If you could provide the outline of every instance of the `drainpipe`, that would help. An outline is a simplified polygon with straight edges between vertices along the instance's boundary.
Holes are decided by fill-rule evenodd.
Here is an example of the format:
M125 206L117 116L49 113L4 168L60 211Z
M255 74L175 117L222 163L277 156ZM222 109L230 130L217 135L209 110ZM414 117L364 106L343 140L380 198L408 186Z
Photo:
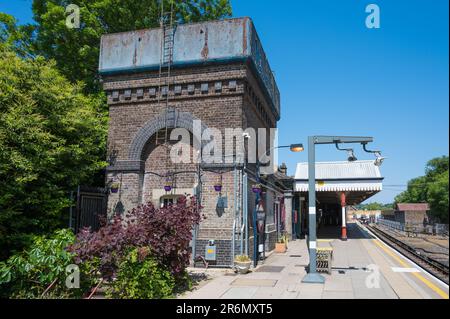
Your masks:
M256 212L257 206L259 202L259 193L257 193L256 196L255 209L254 207L253 214L253 224L254 244L254 250L253 252L254 266L256 269L258 262L258 236L259 238L257 231L257 214Z
M234 219L233 224L233 228L232 245L232 255L231 266L233 269L234 264L235 254L235 236L234 236L236 229L236 219Z
M201 205L201 193L202 189L201 176L201 168L199 163L198 168L198 182L196 194L197 198L197 207L198 209ZM192 252L193 264L195 267L196 251L196 244L198 233L198 225L195 225L193 231L193 241Z
M232 256L231 265L234 265L235 253L235 241L236 231L237 205L237 172L236 161L234 164L234 177L233 196L233 208L234 212L233 216L234 222L233 220L232 240Z
M239 169L238 172L238 210L237 208L238 219L239 233L240 255L243 255L244 249L243 250L244 239L243 241L244 236L244 232L243 213L242 207L243 199L243 192L242 188L243 184L243 174L241 169Z
M254 249L253 253L254 261L254 267L256 268L258 264L259 254L258 248L259 244L259 239L257 225L257 209L260 199L260 195L258 192L256 195L255 207L253 211L253 223L254 243ZM257 178L256 177L258 184L260 181L260 163L258 159L257 162L257 166L256 170Z
M245 235L245 255L247 255L247 257L249 253L248 240L248 177L246 169L246 164L244 164L243 189L243 221L245 229L244 233Z

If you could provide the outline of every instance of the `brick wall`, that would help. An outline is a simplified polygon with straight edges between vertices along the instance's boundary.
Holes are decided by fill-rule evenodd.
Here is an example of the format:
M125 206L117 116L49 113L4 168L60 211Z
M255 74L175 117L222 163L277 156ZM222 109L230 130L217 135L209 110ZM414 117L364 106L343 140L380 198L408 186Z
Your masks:
M198 119L202 121L203 128L218 128L225 138L225 128L276 128L276 115L272 112L269 102L263 94L256 77L246 63L234 63L225 65L202 66L173 70L170 87L167 92L169 101L168 108L165 102L165 90L158 91L159 81L158 74L154 72L108 76L103 78L104 88L107 94L110 113L110 123L108 139L108 155L115 154L115 162L108 168L107 181L119 181L121 185L119 193L110 195L108 205L110 214L116 211L127 211L143 203L150 202L157 204L160 196L192 194L198 185L197 164L174 164L170 161L168 149L158 143L159 132L164 131L168 120L175 127L183 127L192 130L192 121ZM219 194L213 189L219 175L212 172L202 172L202 198L203 212L207 218L200 224L197 241L197 252L204 254L204 248L209 240L215 240L218 250L218 264L230 264L232 230L234 218L234 171L223 171L222 178L223 189L221 196L228 197L228 206L220 215L216 208ZM165 174L170 171L191 171L177 176L173 181L174 190L169 194L164 194ZM254 208L254 196L250 190L252 182L249 182L249 233L252 234L251 216ZM267 208L272 209L275 195L269 197ZM269 237L268 249L272 249L274 240L273 233ZM189 147L191 159L196 156L192 142ZM176 114L173 119L167 114ZM268 147L271 141L267 140Z

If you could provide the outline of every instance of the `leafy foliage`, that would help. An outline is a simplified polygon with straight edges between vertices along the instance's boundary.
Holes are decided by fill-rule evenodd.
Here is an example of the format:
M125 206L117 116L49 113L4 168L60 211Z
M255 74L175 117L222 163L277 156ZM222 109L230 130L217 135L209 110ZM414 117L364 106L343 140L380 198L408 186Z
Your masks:
M48 238L44 236L34 238L33 243L30 248L22 253L12 256L5 262L0 263L0 285L2 297L21 298L40 298L46 289L53 283L55 283L44 297L68 297L77 297L84 291L79 289L69 290L65 285L66 275L66 267L74 263L73 255L66 250L67 246L75 241L75 237L70 230L61 230L56 232L52 238ZM84 280L90 277L82 276ZM89 286L89 282L85 283Z
M100 37L104 34L159 26L160 1L152 0L75 0L68 2L64 0L33 0L33 11L36 24L18 26L14 17L0 12L0 260L7 258L13 251L19 251L30 243L32 235L46 233L60 227L60 214L69 204L67 191L80 184L103 186L102 170L105 165L106 149L107 115L105 94L101 93L97 71ZM178 23L201 21L231 16L231 8L228 0L173 0L175 19ZM69 3L78 4L81 12L81 27L77 29L67 28L65 8ZM169 8L169 0L164 0L165 7Z
M164 208L156 208L151 204L140 206L124 216L117 216L109 223L95 233L85 230L80 233L75 244L68 249L76 255L76 263L80 264L98 257L100 261L100 271L103 278L108 279L115 277L121 262L132 248L149 247L151 256L174 276L176 281L185 279L185 270L189 264L189 244L192 238L192 228L201 222L200 208L194 197L190 199L181 198L177 204Z
M107 164L103 161L106 147L107 120L101 105L102 98L92 96L88 98L82 94L82 86L70 84L56 69L53 62L48 62L39 57L34 60L21 58L11 51L8 45L0 43L0 260L6 258L13 250L20 250L29 243L32 235L50 232L60 227L61 213L69 204L68 192L80 184L96 184L95 175Z
M0 42L14 50L18 55L23 57L30 56L34 50L33 46L35 26L31 25L17 25L17 21L13 16L0 12Z
M170 298L173 294L175 286L175 281L173 275L167 270L159 264L157 260L150 255L150 250L147 246L139 249L135 248L130 251L119 265L116 278L112 283L106 296L118 299L159 299Z
M103 34L158 27L160 14L160 1L152 0L73 0L69 2L65 0L33 0L33 6L34 18L37 23L37 30L36 49L39 54L56 60L58 67L67 78L74 82L81 80L86 83L88 92L96 92L100 90L97 72L100 38ZM228 0L164 0L164 5L166 9L170 8L170 2L173 1L175 20L179 23L205 21L225 17L231 15L231 8ZM80 18L81 24L79 29L68 29L65 24L67 15L64 8L70 3L80 6Z
M432 215L440 220L441 222L448 223L449 219L449 159L447 155L442 157L433 159L427 163L425 171L426 175L414 179L409 182L407 191L404 192L399 195L395 199L397 203L415 203L428 202L430 205Z
M252 260L248 257L250 256L244 255L240 255L235 257L235 262L249 262Z

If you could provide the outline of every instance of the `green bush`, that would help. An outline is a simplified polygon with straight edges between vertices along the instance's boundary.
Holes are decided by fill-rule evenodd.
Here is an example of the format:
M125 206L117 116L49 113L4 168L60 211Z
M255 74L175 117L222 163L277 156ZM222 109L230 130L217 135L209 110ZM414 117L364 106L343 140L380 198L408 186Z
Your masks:
M54 63L39 57L35 59L22 59L14 54L10 49L0 42L0 237L0 261L5 259L29 246L33 235L47 235L63 226L61 215L71 204L68 193L79 185L103 185L104 179L99 172L108 165L104 160L106 151L107 114L103 109L103 96L84 96L81 92L83 86L69 83L56 69Z
M161 266L154 257L150 256L150 248L141 248L131 250L127 256L122 261L119 266L116 279L112 282L107 294L108 298L125 299L164 299L172 297L175 289L175 280L172 274Z
M23 252L12 256L5 262L0 262L0 296L8 298L72 298L81 297L84 291L92 286L90 278L87 274L93 263L81 265L80 273L81 289L68 289L65 284L67 275L66 268L69 265L74 264L74 255L66 250L69 245L74 243L75 237L71 230L58 230L51 239L44 236L36 236L31 246ZM45 291L53 282L53 285L44 296L42 296Z

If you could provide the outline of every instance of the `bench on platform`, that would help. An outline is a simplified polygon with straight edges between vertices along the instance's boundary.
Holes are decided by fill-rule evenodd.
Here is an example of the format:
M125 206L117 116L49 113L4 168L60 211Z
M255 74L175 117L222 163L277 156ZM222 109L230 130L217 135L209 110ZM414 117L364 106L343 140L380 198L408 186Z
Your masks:
M331 274L332 272L333 247L320 247L318 248L317 249L317 271L320 272Z

